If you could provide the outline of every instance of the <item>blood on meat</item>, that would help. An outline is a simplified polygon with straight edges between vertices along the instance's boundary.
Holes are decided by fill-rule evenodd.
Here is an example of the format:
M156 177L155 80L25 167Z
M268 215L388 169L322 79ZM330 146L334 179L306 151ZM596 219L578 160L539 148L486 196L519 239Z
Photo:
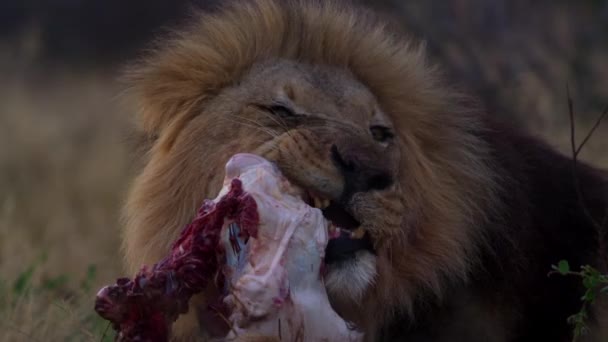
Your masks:
M133 278L119 278L115 284L104 287L98 292L95 304L95 311L102 317L111 322L113 329L117 332L116 341L140 341L161 342L169 340L170 327L180 314L187 313L189 299L195 294L204 290L210 281L217 279L218 283L224 281L220 268L223 252L219 244L221 230L227 220L235 222L240 228L240 234L245 234L244 238L256 237L259 223L259 216L255 199L244 191L240 180L236 178L231 181L229 192L216 202L206 200L198 211L196 217L183 230L166 257L151 267L144 266Z

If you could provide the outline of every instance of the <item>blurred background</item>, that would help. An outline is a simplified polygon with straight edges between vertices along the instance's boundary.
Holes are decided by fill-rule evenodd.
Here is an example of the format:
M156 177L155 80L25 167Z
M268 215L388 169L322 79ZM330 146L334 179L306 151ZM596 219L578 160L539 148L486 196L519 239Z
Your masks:
M87 341L112 340L107 327L91 310L97 288L122 274L118 249L120 207L134 168L129 142L130 110L119 100L122 89L118 79L125 64L139 55L156 35L183 22L194 8L212 7L221 1L129 0L0 0L0 341ZM608 0L603 0L387 0L383 1L361 1L393 17L394 21L415 37L426 41L433 61L441 63L451 81L478 97L488 112L515 121L568 155L570 142L566 88L568 84L574 104L578 142L582 139L608 102ZM580 155L582 159L608 169L608 122L604 122Z

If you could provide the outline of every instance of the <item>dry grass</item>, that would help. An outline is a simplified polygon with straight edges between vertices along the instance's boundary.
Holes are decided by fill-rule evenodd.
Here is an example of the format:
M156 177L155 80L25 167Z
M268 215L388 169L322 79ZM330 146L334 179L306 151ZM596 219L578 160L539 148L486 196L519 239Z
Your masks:
M124 136L127 115L119 109L115 99L118 89L112 81L97 75L81 75L74 77L65 73L58 73L56 77L50 77L40 82L26 82L23 77L5 81L0 88L0 205L0 333L0 341L45 340L99 340L100 330L104 326L93 314L92 307L95 290L104 283L112 281L120 272L118 250L119 239L118 210L127 183L128 173L128 156Z

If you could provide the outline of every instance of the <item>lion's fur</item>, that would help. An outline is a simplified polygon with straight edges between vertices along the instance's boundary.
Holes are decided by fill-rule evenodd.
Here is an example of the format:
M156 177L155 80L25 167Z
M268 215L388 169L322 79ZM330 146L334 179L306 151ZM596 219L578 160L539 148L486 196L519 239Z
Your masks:
M470 270L479 263L478 251L486 242L486 218L501 211L502 200L499 196L501 179L493 169L490 147L482 137L487 130L476 112L465 105L465 98L442 83L439 71L427 63L423 46L417 45L388 28L371 13L349 6L327 1L308 2L268 0L254 0L225 6L216 11L202 15L186 29L172 35L130 71L131 93L138 103L138 123L145 134L157 137L147 156L146 165L134 183L125 209L126 219L124 247L128 272L134 272L143 264L153 264L164 255L184 224L188 222L204 198L215 197L221 183L223 167L228 157L237 152L260 151L270 137L233 122L230 115L244 110L238 100L252 90L242 85L252 68L267 61L290 61L304 65L322 66L328 70L343 70L370 91L395 126L400 157L397 183L388 191L373 192L353 201L358 211L374 219L369 224L378 245L377 277L373 288L366 293L358 309L360 315L352 318L369 331L380 329L384 321L404 311L414 314L413 306L423 292L441 299L447 278L466 282ZM196 330L197 322L184 320L176 331L187 334ZM286 139L276 143L303 144ZM264 153L280 150L278 144ZM299 163L313 162L303 156Z

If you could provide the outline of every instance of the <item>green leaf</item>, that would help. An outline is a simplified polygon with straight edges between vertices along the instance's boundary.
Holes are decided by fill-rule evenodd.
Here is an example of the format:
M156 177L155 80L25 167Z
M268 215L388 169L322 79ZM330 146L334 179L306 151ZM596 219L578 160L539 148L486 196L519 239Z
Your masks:
M35 266L31 266L19 274L13 285L13 292L17 295L22 295L29 289L31 280L35 270Z
M592 275L588 275L583 278L583 286L587 289L592 289L596 287L599 283L599 278L596 276Z
M592 302L595 300L596 296L595 291L591 290L593 289L588 289L590 290L587 290L582 298L581 298L583 301Z
M568 261L564 260L560 260L558 264L557 269L560 274L565 275L569 273L570 271L570 267Z
M81 289L85 291L90 291L97 274L97 266L94 264L90 264L87 269L86 274L84 278L81 282Z
M63 274L53 278L48 279L43 282L42 287L43 289L51 291L57 289L58 289L66 285L69 279L67 275Z
M48 257L48 253L44 251L37 257L29 267L19 274L17 278L13 284L13 292L18 295L22 295L31 289L31 281L36 269L40 266L46 261Z

